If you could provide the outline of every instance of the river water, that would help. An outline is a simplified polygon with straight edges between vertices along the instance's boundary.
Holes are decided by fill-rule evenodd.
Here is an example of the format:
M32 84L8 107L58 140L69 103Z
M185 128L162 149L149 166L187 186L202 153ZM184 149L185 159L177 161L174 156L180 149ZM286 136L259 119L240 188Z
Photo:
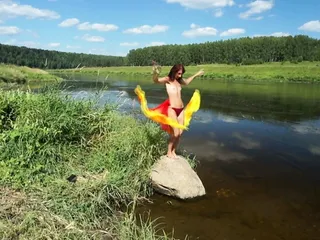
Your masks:
M159 226L169 233L174 229L174 237L181 239L214 239L239 240L246 239L287 240L320 239L320 85L276 83L263 84L219 82L208 80L194 80L195 82L182 90L184 103L189 102L195 87L201 91L201 107L192 120L189 131L184 132L180 146L196 156L199 165L196 170L206 189L206 196L188 201L183 201L156 194L151 199L152 203L147 203L140 207L138 212L145 215L149 211L151 219L157 219ZM90 98L96 96L97 90L101 91L100 102L115 102L119 104L122 111L140 111L134 90L138 83L146 93L149 107L153 107L165 100L166 96L164 87L143 81L121 78L93 80L86 76L78 76L64 82L65 92L70 93L76 98Z

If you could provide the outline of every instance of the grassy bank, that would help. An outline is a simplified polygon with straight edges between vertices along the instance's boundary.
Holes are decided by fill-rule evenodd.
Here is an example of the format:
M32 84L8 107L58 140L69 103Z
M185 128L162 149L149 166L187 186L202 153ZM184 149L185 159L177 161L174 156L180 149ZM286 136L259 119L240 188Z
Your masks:
M23 84L23 83L39 81L42 82L53 82L61 80L60 78L40 69L31 68L27 67L23 67L12 65L10 65L0 64L0 84L1 82L8 83L14 83Z
M271 81L282 82L286 81L291 82L320 82L320 62L307 62L293 63L285 62L283 63L268 63L253 65L239 65L217 64L190 66L186 66L186 71L185 75L186 77L197 72L201 68L203 68L205 72L203 79L223 80L240 81ZM55 72L65 73L80 72L85 74L104 75L102 76L113 75L124 75L150 79L152 68L151 66L143 67L136 66L132 67L116 67L94 68L86 68L74 70L75 69L55 70L51 70ZM162 69L161 75L166 75L169 71L171 66L163 66Z
M155 231L153 222L137 221L134 214L135 204L152 193L148 180L149 169L157 158L163 154L166 145L163 131L150 122L142 123L129 116L118 113L115 106L107 105L97 108L96 101L75 101L53 89L46 89L36 94L16 90L0 91L0 183L1 190L0 205L0 239L150 239L170 239Z

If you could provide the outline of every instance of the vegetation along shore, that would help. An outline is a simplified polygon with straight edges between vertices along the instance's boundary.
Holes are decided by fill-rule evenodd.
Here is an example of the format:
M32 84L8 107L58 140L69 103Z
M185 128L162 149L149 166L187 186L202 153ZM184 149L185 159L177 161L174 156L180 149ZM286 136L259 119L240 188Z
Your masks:
M163 232L156 233L153 221L143 221L136 217L134 212L136 204L152 194L148 174L153 163L162 155L166 144L163 132L152 122L141 123L132 116L124 116L117 111L117 106L108 104L102 107L96 107L96 100L75 100L68 96L64 96L61 91L51 87L40 90L36 95L28 91L0 90L0 157L1 161L0 174L1 194L0 235L2 239L165 239L169 239Z
M58 82L62 79L45 71L40 69L23 66L10 65L0 64L0 83L12 83L23 84L29 82L34 82L38 81L43 82Z
M296 63L285 62L281 63L269 63L250 65L246 65L210 64L193 66L195 65L186 66L186 71L185 76L187 77L193 74L201 68L205 70L205 74L199 79L218 80L243 81L263 81L280 82L320 82L320 62L306 62ZM98 75L105 77L109 75L120 75L127 76L129 81L131 77L134 79L138 78L148 80L150 79L152 68L149 66L123 66L121 67L107 67L95 68L97 67L78 69L68 69L52 70L52 73L62 73L70 75L70 73L76 73ZM162 66L161 75L167 74L170 70L170 66Z

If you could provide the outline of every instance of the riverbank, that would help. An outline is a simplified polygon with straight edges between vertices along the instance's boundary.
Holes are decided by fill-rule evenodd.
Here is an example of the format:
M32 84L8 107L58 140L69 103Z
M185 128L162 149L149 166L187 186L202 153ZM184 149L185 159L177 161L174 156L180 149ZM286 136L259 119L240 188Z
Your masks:
M51 74L43 70L39 69L22 66L0 64L0 82L7 83L23 84L29 82L56 82L61 80L61 78Z
M277 62L273 63L268 63L251 65L213 64L208 65L186 66L185 78L195 73L200 69L204 69L205 73L200 79L218 80L241 81L260 81L283 82L320 82L320 62L304 62L294 63L286 62L280 63ZM152 72L152 66L128 66L126 67L114 67L92 68L69 69L55 70L49 70L49 72L64 73L66 74L75 73L89 74L99 76L108 77L108 75L124 75L130 77L136 77L150 79ZM166 75L169 71L171 66L162 66L161 76Z
M97 109L95 100L86 101L74 100L69 96L65 96L58 90L46 88L36 94L22 91L0 91L0 158L2 159L0 171L1 204L0 225L0 234L2 239L44 239L117 239L170 239L161 233L156 233L153 222L138 221L134 213L136 204L153 193L148 180L148 174L152 165L164 152L166 144L164 134L154 123L148 122L141 123L131 116L120 114L115 107L109 104Z

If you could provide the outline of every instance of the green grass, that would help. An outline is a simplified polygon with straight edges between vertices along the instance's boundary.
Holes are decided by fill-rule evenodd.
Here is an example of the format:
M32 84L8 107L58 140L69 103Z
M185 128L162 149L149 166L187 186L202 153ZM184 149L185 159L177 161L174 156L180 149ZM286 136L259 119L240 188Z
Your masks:
M186 70L185 77L189 76L197 72L201 68L203 68L205 72L203 79L240 81L271 81L282 82L286 81L291 82L320 82L320 62L306 62L294 63L286 62L280 63L268 63L252 65L213 64L192 66L186 66ZM93 68L84 68L81 70L68 69L58 70L50 70L50 72L69 73L76 72L80 72L84 74L90 74L107 76L108 75L123 75L142 78L150 78L152 71L152 66L141 66L143 67L136 66L132 67L128 66L126 67L115 67ZM169 71L171 66L163 66L161 73L162 76L166 75Z
M149 182L149 174L151 166L163 154L166 147L164 132L151 121L141 122L131 116L120 114L115 106L107 104L102 107L97 107L98 93L97 99L76 101L58 90L46 88L36 94L26 91L14 90L6 91L0 90L0 186L1 190L0 205L0 239L142 239L173 239L161 232L156 231L156 222L140 220L135 214L135 208L138 203L152 194L152 189Z
M34 82L38 81L43 82L55 82L61 80L60 78L45 71L40 69L10 65L0 64L0 84L1 82L8 83L14 83L23 84L29 82Z

